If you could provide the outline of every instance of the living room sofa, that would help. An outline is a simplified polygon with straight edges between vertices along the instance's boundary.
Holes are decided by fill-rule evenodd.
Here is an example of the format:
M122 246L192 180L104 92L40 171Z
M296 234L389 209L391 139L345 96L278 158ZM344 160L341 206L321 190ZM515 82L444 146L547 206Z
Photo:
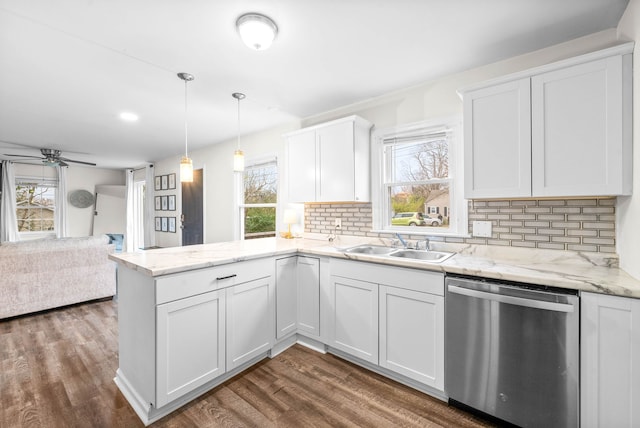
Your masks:
M91 300L114 296L116 292L116 264L108 259L108 254L114 251L114 245L110 244L107 236L93 237L48 239L3 243L0 247L0 319L39 311Z

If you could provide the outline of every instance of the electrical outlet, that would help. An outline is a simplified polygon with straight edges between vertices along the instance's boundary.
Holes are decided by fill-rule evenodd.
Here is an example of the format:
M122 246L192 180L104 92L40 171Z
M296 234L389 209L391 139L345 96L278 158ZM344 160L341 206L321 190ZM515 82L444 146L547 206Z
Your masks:
M492 221L473 221L472 231L472 235L476 237L492 237Z
M335 218L334 221L334 227L337 229L341 229L341 218Z

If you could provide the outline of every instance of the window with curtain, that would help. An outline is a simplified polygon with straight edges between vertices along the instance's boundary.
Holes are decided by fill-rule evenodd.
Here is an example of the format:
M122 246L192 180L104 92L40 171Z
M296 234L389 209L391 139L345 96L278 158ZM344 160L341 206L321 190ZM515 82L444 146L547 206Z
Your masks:
M459 232L461 220L466 218L465 204L457 187L462 182L461 178L455 175L456 127L443 122L438 124L428 123L410 125L381 132L377 134L377 163L379 170L375 172L380 184L379 194L374 197L374 211L378 217L373 219L377 228L381 230L431 234L451 234Z
M278 173L277 160L273 158L266 160L247 164L242 179L242 199L239 205L240 227L241 231L240 236L246 239L276 236L276 215L278 180Z
M25 177L16 177L16 214L19 233L55 233L55 228L54 215L56 207L55 201L58 183L56 179Z

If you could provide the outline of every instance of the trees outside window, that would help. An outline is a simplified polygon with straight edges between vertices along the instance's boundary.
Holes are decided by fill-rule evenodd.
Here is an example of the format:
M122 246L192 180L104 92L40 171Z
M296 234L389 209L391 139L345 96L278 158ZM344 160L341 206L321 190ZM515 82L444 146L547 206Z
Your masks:
M380 190L373 195L374 229L393 231L409 230L409 226L403 225L397 220L392 224L391 219L401 213L420 213L424 218L424 223L410 228L412 233L420 231L431 234L453 234L463 231L466 218L465 203L458 188L462 182L461 177L455 175L456 168L455 153L460 150L459 131L459 121L453 117L439 121L431 121L378 130L374 136L374 148L372 152L372 178Z
M55 232L54 222L55 202L56 183L52 181L42 180L33 180L16 177L16 212L19 232Z
M276 232L276 213L278 178L277 163L275 159L269 161L248 165L243 174L243 202L240 207L242 235L245 239L257 238L275 236Z

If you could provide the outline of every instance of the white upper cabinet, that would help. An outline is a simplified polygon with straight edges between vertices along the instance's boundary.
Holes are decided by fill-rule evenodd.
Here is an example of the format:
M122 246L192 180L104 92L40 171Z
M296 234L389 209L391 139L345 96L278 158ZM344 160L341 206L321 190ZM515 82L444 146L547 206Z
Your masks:
M574 196L627 194L630 190L625 184L625 170L630 168L623 157L624 148L623 81L623 56L617 55L612 57L573 66L535 76L531 79L532 121L532 157L533 161L532 194L538 196Z
M285 135L288 152L288 172L289 202L318 202L351 201L368 202L370 198L370 170L369 161L370 129L372 124L357 116L351 116L345 118L296 131Z
M469 199L483 197L487 198L508 195L515 197L526 197L531 195L531 123L530 80L526 78L477 90L464 95L465 181L465 197Z
M633 42L512 75L463 90L465 146L465 199L493 198L594 196L623 195L631 194L631 60Z

